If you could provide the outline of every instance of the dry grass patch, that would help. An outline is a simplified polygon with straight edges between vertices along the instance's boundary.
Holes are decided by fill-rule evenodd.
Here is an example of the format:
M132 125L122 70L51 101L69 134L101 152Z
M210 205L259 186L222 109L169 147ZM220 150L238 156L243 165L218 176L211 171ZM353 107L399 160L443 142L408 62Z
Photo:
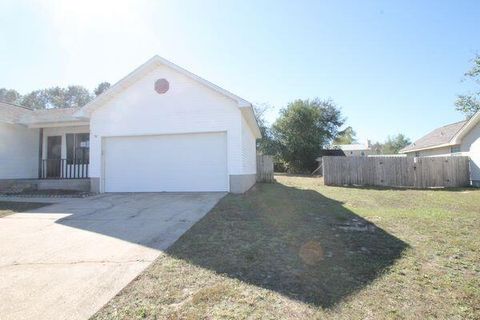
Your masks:
M49 204L44 203L40 203L22 202L4 201L0 201L0 218L9 215L20 212L23 212L43 207Z
M473 319L480 318L480 241L477 233L480 228L480 190L457 190L435 191L363 189L325 187L319 178L279 176L277 184L261 184L245 195L227 195L213 210L186 233L164 254L99 312L94 319L322 319L391 319L430 318Z

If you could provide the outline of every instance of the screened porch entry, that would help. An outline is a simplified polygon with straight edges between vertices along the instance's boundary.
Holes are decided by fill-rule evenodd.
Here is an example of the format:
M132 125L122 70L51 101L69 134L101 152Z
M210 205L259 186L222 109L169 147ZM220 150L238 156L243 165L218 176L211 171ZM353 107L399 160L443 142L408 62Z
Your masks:
M89 177L89 133L84 132L80 133L61 133L40 137L43 144L41 147L43 156L40 161L39 174L39 179L83 179Z

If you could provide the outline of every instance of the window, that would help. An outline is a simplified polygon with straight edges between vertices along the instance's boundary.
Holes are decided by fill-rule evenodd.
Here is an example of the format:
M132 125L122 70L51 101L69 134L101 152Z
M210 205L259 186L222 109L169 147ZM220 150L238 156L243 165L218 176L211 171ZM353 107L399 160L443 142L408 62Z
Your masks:
M418 151L415 152L415 157L420 157L420 152Z
M89 133L80 133L78 134L66 134L67 159L67 164L75 164L73 163L82 164L89 164Z
M451 149L451 153L459 153L461 152L459 144L458 146L452 146Z

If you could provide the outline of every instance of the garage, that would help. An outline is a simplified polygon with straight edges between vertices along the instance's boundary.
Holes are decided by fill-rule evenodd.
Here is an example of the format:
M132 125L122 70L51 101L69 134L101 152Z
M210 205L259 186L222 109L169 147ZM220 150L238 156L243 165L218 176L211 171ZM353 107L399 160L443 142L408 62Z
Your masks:
M218 133L205 133L162 135L131 136L121 137L103 137L104 192L190 192L229 191L227 164L227 153L226 132Z

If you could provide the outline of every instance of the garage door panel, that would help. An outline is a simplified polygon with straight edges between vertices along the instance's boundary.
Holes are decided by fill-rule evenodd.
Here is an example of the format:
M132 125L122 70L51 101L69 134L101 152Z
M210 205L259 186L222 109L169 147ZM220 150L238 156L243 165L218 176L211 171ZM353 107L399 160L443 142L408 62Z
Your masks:
M166 135L156 136L122 137L105 138L104 145L105 192L157 192L161 191L174 192L199 191L228 191L227 159L226 152L226 133L208 133L206 134Z

